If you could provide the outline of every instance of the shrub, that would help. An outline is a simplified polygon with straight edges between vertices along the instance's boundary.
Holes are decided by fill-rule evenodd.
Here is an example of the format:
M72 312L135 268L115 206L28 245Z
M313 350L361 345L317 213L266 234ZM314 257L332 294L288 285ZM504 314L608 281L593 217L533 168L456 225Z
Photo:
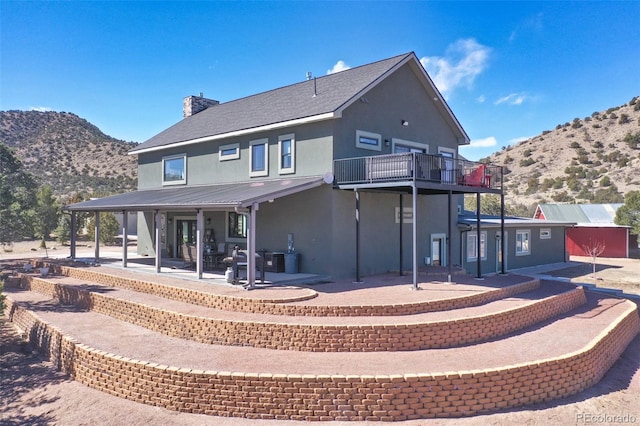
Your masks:
M534 159L529 157L530 158L524 159L522 159L519 164L521 168L522 167L527 167L535 163L535 161Z
M625 124L629 122L630 122L630 120L628 115L623 113L622 115L621 113L619 120L618 119L618 124Z
M570 144L570 147L575 149L580 148L581 148L581 145L577 142L575 141Z
M632 149L636 149L639 147L640 143L640 132L633 133L629 132L628 132L623 139L626 144Z

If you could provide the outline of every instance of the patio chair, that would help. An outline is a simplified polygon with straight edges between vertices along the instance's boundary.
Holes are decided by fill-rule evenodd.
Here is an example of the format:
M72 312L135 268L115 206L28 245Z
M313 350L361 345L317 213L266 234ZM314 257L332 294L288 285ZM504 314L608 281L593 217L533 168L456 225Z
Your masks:
M184 243L182 245L182 258L184 262L183 264L183 268L194 268L196 264L195 246Z
M473 169L470 173L461 175L458 183L461 185L481 187L490 187L490 181L491 177L488 172L486 164L480 164L477 168Z

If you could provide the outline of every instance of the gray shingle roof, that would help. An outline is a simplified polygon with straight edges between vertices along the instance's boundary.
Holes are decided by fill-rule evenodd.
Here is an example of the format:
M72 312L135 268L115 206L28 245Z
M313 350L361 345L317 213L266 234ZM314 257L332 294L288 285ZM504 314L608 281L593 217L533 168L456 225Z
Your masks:
M321 77L313 79L210 107L201 112L184 119L131 150L132 154L177 143L189 141L281 123L317 116L338 111L388 75L392 71L412 58L419 64L414 53L408 53L384 60ZM449 111L453 120L457 121Z

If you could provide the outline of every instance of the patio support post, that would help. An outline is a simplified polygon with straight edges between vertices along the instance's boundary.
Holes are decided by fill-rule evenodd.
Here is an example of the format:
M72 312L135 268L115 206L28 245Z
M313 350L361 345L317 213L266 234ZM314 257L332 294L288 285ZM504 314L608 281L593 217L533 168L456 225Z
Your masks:
M358 190L356 188L355 192L356 208L355 207L356 243L355 257L356 267L356 274L355 283L361 283L360 272L360 195Z
M481 196L480 192L477 192L476 197L476 207L477 229L476 237L477 243L477 258L476 256L477 264L477 274L476 279L482 279L481 262L482 259L481 254Z
M70 256L72 260L76 260L76 244L77 228L76 230L77 224L77 219L76 212L72 210L71 215L70 226L71 230L70 241Z
M123 269L127 267L127 255L128 255L127 251L128 231L127 232L128 224L128 212L125 210L122 211L123 216L122 223L122 243L123 247L122 262Z
M452 228L452 215L453 211L452 202L452 192L450 189L448 192L448 233L446 238L447 250L448 281L448 283L452 283L453 268L452 263L452 246L451 242Z
M203 213L202 209L197 209L196 234L196 273L198 279L202 279L203 275L203 236L204 220Z
M96 210L95 215L95 221L94 236L95 242L94 240L95 246L94 252L95 254L95 261L98 262L99 258L100 251L99 247L100 237L100 212Z
M155 210L154 215L155 213L155 260L156 274L161 272L161 217L159 210Z
M404 215L403 210L403 196L402 192L399 196L399 276L403 276L403 219Z
M505 254L505 247L506 243L505 236L505 200L504 191L501 191L501 236L500 234L501 240L501 247L500 245L501 251L500 255L501 257L501 274L506 274L505 259L506 261Z
M250 289L255 286L256 278L256 212L259 207L259 203L254 203L249 209L249 225L247 231L247 243L248 247L247 260L247 288Z
M419 290L418 281L418 265L417 224L418 219L417 210L417 197L418 193L415 181L412 185L412 207L413 211L412 224L412 239L413 261L413 283L412 290Z

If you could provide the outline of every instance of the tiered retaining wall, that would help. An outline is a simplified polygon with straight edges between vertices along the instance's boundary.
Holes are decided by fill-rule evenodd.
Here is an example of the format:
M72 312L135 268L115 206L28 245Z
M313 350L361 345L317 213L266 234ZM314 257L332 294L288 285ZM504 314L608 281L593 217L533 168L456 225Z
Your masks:
M345 351L352 352L418 350L424 349L453 347L494 338L532 325L569 311L587 302L583 288L575 288L564 293L528 303L522 306L480 316L447 321L400 324L334 325L325 324L319 325L289 324L282 322L260 322L214 319L182 314L77 288L29 275L23 275L21 284L23 288L57 298L64 304L69 304L100 313L168 335L204 343L234 345L245 345L274 349L327 352Z
M103 352L75 342L59 330L42 321L35 315L7 299L6 314L28 335L31 342L50 357L60 369L86 385L119 397L183 412L262 419L323 420L377 420L392 421L436 417L458 417L557 399L577 393L595 384L613 364L633 338L640 332L640 322L636 305L628 301L627 311L583 349L564 356L500 368L448 373L361 376L323 375L282 375L252 372L219 372L182 369L134 360Z

